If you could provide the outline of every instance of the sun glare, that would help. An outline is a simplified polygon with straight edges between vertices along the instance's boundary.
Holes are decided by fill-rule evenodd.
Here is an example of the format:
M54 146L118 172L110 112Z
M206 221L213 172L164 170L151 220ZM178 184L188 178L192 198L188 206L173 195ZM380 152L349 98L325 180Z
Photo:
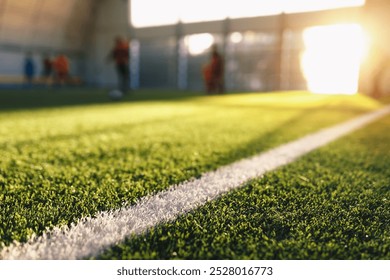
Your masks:
M360 67L367 45L367 41L361 26L357 24L336 24L338 25L320 26L308 28L303 33L304 44L306 49L301 58L301 64L307 83L309 90L314 93L341 94L353 94L357 93Z

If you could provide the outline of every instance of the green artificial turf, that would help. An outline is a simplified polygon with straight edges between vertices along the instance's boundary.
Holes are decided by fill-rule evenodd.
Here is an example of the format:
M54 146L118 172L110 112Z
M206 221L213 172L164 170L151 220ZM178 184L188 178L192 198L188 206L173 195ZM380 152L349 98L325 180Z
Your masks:
M100 259L390 259L390 136L387 131L390 126L390 116L370 126L305 156L298 161L266 175L261 179L252 181L242 188L225 195L178 219L174 222L157 226L146 234L128 239L125 243L116 246L99 256Z
M322 96L299 92L260 94L235 94L220 96L202 96L195 93L142 91L133 93L120 102L110 102L105 91L71 90L59 89L52 91L41 90L0 92L0 149L1 153L0 170L0 247L8 245L13 241L26 241L33 233L40 234L46 229L75 222L82 217L136 202L140 197L157 192L177 183L236 160L265 150L324 127L380 107L380 103L361 95L353 96Z

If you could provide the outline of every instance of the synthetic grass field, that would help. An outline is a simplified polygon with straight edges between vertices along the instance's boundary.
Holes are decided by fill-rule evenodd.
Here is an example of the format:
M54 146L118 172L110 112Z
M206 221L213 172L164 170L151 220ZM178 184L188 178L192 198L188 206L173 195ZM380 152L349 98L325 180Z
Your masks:
M380 122L317 151L292 164L277 171L270 173L260 180L253 180L244 187L207 204L199 209L181 217L175 222L159 226L143 236L134 237L123 244L116 246L98 257L102 259L390 259L390 172L388 167L390 163L390 155L382 151L390 151L390 137L387 131L390 126L390 116Z
M220 96L205 96L183 92L136 92L120 102L109 102L104 91L70 90L44 91L15 91L0 92L0 146L1 152L0 175L0 226L1 249L14 241L24 242L33 234L42 234L46 229L75 222L82 217L134 203L141 197L156 193L172 185L200 175L207 171L279 145L325 127L381 107L381 103L362 96L322 96L299 92L260 94L235 94ZM144 236L132 238L95 258L257 258L286 259L319 258L366 259L389 258L389 185L389 174L385 167L389 162L389 138L385 135L390 121L386 119L309 155L299 161L252 182L246 186L179 218L176 222L159 226Z

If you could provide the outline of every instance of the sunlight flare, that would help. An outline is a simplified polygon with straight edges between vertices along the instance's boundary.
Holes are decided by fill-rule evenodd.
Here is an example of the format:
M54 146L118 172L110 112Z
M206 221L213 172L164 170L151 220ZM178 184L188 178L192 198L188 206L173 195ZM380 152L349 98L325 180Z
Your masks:
M358 90L359 73L362 60L368 44L367 39L361 26L357 24L337 24L335 25L310 27L304 30L303 38L306 49L301 58L301 66L307 82L308 89L314 93L341 94L355 94Z

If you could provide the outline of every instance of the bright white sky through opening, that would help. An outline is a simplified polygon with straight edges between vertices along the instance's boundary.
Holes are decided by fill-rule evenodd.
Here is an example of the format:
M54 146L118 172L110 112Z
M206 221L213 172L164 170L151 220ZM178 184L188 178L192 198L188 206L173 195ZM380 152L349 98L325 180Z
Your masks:
M360 6L364 5L365 0L228 0L135 0L131 0L131 16L133 27L143 27L176 24L179 20L185 23L194 22L218 20L228 18L235 18L261 16L279 14L283 12L288 13L312 11L345 7Z

